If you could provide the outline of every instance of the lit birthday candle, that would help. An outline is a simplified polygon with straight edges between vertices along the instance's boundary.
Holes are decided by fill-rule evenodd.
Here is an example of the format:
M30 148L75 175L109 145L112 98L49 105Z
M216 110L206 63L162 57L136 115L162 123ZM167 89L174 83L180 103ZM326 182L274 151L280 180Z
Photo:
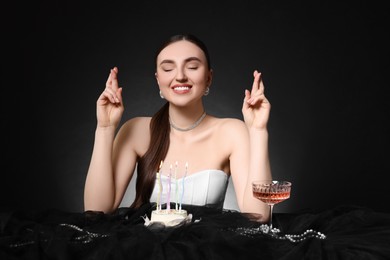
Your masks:
M170 170L168 178L168 189L167 204L167 209L169 212L170 208L170 204L171 188L171 183L172 167L172 163L170 166Z
M179 208L180 212L182 209L182 204L184 192L184 184L185 178L187 174L188 168L188 162L186 162L185 167L185 172L184 176L182 180L182 189L181 200Z
M161 175L161 170L163 163L163 161L161 160L159 168L157 174L157 182L158 180L159 189L157 199L157 210L161 210L161 201L160 203L162 190Z
M174 174L175 182L175 209L178 210L178 187L177 172L178 163L176 160L175 165L175 176Z

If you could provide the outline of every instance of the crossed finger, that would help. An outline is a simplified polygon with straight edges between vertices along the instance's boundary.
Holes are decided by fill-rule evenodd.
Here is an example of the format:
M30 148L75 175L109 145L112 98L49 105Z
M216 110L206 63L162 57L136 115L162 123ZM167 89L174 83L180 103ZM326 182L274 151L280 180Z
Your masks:
M254 78L254 79L251 91L246 94L246 99L248 104L252 105L256 104L257 101L263 97L261 97L264 93L264 85L261 77L261 73L259 73L256 69L253 74Z
M109 76L106 82L106 87L103 93L103 95L107 97L112 103L119 103L120 101L116 94L119 88L118 83L117 77L118 69L117 67L113 67L115 68L111 69Z
M254 79L251 92L251 96L258 96L264 94L264 85L261 77L261 73L259 73L256 69L253 74L254 78Z
M118 85L117 75L118 73L118 69L119 68L115 67L114 68L110 70L110 73L108 78L106 82L106 86L107 88L109 87L115 90L115 91L119 88Z

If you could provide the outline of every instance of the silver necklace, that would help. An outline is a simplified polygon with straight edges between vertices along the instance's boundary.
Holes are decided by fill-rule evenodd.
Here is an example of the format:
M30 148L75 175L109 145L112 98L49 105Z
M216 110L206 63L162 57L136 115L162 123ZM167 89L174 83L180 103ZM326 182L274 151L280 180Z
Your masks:
M171 127L172 127L177 130L180 131L188 131L193 129L200 124L205 117L206 116L206 112L204 111L200 118L193 124L190 126L186 128L181 128L175 125L173 121L172 121L170 117L169 116L169 120Z
M274 228L270 228L270 226L266 224L263 224L259 227L255 227L249 228L243 227L239 227L234 230L235 231L239 234L251 237L261 234L268 235L272 237L273 238L281 240L288 240L294 243L296 243L300 242L309 238L315 238L323 240L326 239L326 235L320 232L316 231L312 229L309 229L300 234L281 234L280 229Z

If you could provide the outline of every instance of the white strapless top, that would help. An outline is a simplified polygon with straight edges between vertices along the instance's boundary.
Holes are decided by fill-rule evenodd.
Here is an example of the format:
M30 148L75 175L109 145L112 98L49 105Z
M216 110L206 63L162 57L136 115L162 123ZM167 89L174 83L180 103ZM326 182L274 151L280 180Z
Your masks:
M204 170L179 179L171 178L171 188L169 192L169 177L162 175L161 179L162 191L159 190L159 185L157 177L155 184L150 200L152 202L157 202L158 196L160 194L160 204L164 204L168 202L168 192L170 195L170 202L173 203L193 205L206 206L222 209L224 202L229 180L229 176L221 170Z

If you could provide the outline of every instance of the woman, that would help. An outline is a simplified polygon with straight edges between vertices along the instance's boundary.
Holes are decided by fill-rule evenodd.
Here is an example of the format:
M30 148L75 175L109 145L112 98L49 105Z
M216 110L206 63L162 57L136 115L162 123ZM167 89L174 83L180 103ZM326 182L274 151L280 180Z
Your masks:
M209 92L211 86L213 73L208 52L204 43L192 35L176 35L169 39L156 54L156 71L155 75L159 88L160 96L168 102L152 117L135 117L124 123L115 135L124 110L122 95L122 89L117 82L118 68L111 69L105 89L97 100L97 125L92 156L86 180L84 198L85 210L95 210L109 213L118 208L137 166L136 197L131 207L137 208L148 201L163 200L159 196L156 180L156 173L159 169L162 181L171 180L173 185L178 179L185 186L183 204L208 204L220 208L225 196L228 177L232 177L238 205L241 212L261 213L267 220L269 216L269 207L252 196L251 181L259 179L272 179L268 155L268 137L267 124L271 106L264 94L264 86L259 72L255 70L251 91L246 90L242 109L244 121L232 118L217 118L206 113L202 100ZM169 198L174 198L174 191ZM173 178L175 172L177 179Z

